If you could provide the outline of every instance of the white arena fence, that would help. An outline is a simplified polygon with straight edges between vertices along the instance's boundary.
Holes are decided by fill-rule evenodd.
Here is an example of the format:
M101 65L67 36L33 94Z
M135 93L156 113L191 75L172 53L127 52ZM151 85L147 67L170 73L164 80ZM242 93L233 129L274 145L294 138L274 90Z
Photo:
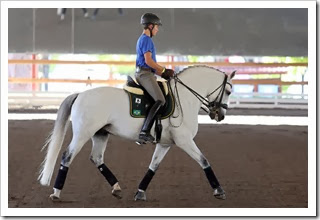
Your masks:
M304 94L297 94L277 93L273 94L259 93L233 93L230 98L229 108L253 108L257 109L261 108L265 108L300 109L308 109L308 95ZM58 108L64 99L66 97L72 93L60 92L8 92L8 108L11 109L18 109L16 108L25 109L23 108L39 109Z

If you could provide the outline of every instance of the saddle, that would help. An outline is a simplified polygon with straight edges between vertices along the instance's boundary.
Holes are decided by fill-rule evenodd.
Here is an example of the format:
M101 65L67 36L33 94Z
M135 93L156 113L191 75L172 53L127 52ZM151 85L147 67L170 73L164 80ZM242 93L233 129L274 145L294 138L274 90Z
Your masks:
M130 76L127 77L127 82L124 88L126 91L131 92L135 94L141 94L143 95L146 90L140 85ZM158 84L160 87L162 91L165 96L168 95L168 87L166 83L168 81L161 79L157 79Z
M128 76L126 86L125 84L124 89L127 93L129 97L130 105L130 115L135 118L145 118L147 114L149 109L151 108L155 101L153 99L144 88L140 85L130 76ZM167 118L171 115L173 114L174 108L175 103L174 103L172 95L168 88L167 81L160 79L161 80L157 80L158 84L162 91L164 95L166 101L165 105L160 108L159 113L161 115L161 119L163 119Z
M136 118L145 118L148 112L155 102L145 89L135 81L132 77L128 76L126 84L123 89L127 92L129 98L130 106L130 113L131 117ZM159 141L161 137L161 120L169 117L173 114L175 106L173 96L171 92L168 88L167 81L161 79L157 81L159 86L164 95L166 101L165 105L161 107L156 118L156 127L155 125L156 133L156 140Z

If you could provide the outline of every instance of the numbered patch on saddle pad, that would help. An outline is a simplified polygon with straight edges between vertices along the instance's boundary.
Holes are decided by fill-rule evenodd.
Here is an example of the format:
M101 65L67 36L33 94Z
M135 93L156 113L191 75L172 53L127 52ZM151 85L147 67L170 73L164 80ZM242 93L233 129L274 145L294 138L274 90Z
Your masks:
M136 98L135 101L135 103L140 104L141 104L141 98Z
M127 91L126 92L128 93L130 104L130 115L135 118L145 118L147 114L147 113L154 103L154 100L148 95L142 95L131 93ZM168 95L165 97L166 101L166 103L159 111L160 115L161 113L161 118L164 119L168 117L173 114L174 109L175 105L171 92L169 91Z

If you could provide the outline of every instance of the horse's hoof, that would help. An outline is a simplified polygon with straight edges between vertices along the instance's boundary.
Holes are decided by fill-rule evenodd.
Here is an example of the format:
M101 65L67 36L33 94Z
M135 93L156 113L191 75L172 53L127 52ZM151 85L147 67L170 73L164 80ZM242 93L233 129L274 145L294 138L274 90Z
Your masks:
M60 201L60 197L56 196L58 195L52 194L48 197L54 202L59 201Z
M143 191L138 191L135 195L134 200L136 201L140 200L141 201L146 201L146 193Z
M123 198L122 197L121 192L121 188L118 182L114 184L112 188L113 188L112 191L112 195L119 199Z
M227 199L226 198L225 192L221 186L219 187L214 189L214 193L213 193L215 197L215 198L223 200Z
M146 144L146 142L141 140L139 140L135 142L136 144L141 146L142 145Z
M122 198L121 191L121 190L114 189L113 191L112 189L112 195L117 198L120 199Z

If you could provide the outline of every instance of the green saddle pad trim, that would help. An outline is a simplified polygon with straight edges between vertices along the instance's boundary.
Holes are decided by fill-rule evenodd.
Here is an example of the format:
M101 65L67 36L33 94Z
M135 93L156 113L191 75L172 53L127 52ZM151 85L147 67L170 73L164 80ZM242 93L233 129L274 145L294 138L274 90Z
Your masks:
M140 95L131 93L127 91L126 92L128 93L130 104L130 115L135 118L145 118L147 114L148 109L149 109L154 101L144 95ZM165 106L160 109L159 112L161 115L161 119L165 119L169 117L173 114L175 106L175 104L171 91L169 90L168 94L165 98L166 102Z

